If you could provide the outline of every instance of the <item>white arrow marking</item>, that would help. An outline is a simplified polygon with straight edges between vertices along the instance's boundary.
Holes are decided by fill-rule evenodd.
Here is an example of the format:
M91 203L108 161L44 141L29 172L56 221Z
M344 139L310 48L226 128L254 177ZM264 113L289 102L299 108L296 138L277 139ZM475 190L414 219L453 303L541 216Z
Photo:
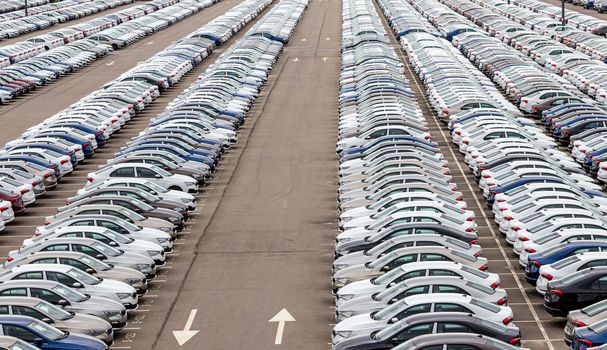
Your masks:
M298 57L295 57L292 61L294 62L298 62L299 61Z
M323 62L326 62L328 59L328 57L322 57L321 60L322 58Z
M150 41L146 44L149 45L150 45L154 43L154 41Z
M283 308L280 312L279 312L272 318L267 322L278 322L278 325L275 340L275 345L279 345L282 344L282 340L285 324L287 322L292 322L297 321L293 317L287 310Z
M332 39L328 37L326 37L326 38L324 39L328 41Z
M305 38L302 38L301 41L304 42L308 39Z
M192 309L189 316L184 328L182 331L173 331L173 334L177 341L180 346L184 345L188 341L200 331L196 330L190 330L197 312L197 309Z
M109 66L113 65L115 62L116 61L112 61L108 63L105 65Z

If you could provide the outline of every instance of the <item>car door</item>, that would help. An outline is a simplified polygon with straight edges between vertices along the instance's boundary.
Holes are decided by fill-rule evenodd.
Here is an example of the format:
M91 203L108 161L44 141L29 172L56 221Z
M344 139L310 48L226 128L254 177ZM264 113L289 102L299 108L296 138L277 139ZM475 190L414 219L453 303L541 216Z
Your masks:
M409 307L395 315L388 321L388 324L396 323L400 320L412 315L423 313L427 313L431 311L432 307L432 303L426 303L424 304L420 304L412 306Z
M469 295L469 293L462 289L456 286L452 285L442 285L438 284L440 285L433 285L432 288L432 293L454 293L458 294Z
M66 286L76 289L81 289L83 288L82 284L70 276L66 274L60 272L52 271L45 271L45 276L47 280L58 282Z
M30 307L13 305L12 307L11 305L12 313L13 315L17 315L33 317L34 318L43 321L48 324L53 325L53 323L52 319L40 312Z
M455 312L468 313L472 313L472 311L465 307L461 305L453 303L435 303L434 306L433 312Z
M146 179L149 181L156 183L163 187L167 188L171 186L167 182L162 176L151 169L141 167L137 167L136 169L137 173L137 178L141 178Z
M607 296L607 275L598 277L594 280L588 285L588 289L581 293L578 293L578 301L585 306L590 303L593 303L605 299Z
M416 253L414 254L409 254L398 257L385 265L380 269L383 271L389 271L394 269L402 265L418 261L418 254Z

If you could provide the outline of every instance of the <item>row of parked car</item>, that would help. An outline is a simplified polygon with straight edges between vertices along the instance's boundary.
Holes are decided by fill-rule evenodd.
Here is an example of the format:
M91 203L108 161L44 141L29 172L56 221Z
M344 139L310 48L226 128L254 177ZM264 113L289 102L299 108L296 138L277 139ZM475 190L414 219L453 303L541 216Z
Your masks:
M59 23L76 19L110 9L120 5L133 2L133 0L124 1L122 0L63 0L65 1L51 3L33 8L28 8L28 16L25 16L24 10L0 14L0 40L19 36L34 31L44 29ZM19 2L24 5L24 0Z
M342 67L340 76L338 153L340 157L338 198L340 210L339 224L342 231L336 239L333 279L337 322L333 331L333 349L457 349L461 348L504 349L517 349L520 344L520 330L512 323L513 313L507 305L508 298L497 274L487 272L488 262L477 242L477 228L474 211L468 210L462 194L452 180L448 164L436 143L432 142L425 118L404 75L404 66L391 43L371 0L351 0L344 2L342 34ZM402 10L405 4L398 1L379 1L388 18L404 22L415 19ZM456 99L460 105L465 92L452 90L453 99L438 102L442 107ZM494 103L501 103L505 109L509 104L495 88ZM413 42L415 53L421 53L424 39ZM466 86L474 85L476 81L466 79ZM430 28L421 24L418 32ZM433 52L427 58L432 60L437 52ZM479 81L489 82L478 74Z
M0 272L0 311L4 302L12 311L9 316L0 316L0 323L5 335L13 336L38 347L68 348L67 341L52 338L55 333L65 330L81 333L86 332L93 322L83 316L118 312L110 329L96 337L109 342L113 329L125 327L127 310L136 308L137 294L145 293L147 281L153 278L157 267L164 263L164 254L172 249L172 241L196 203L194 194L220 161L222 153L236 141L236 130L244 122L248 110L256 98L307 5L307 1L283 0L273 8L240 40L230 47L188 88L181 94L138 135L96 172L89 174L85 187L54 215L46 218L45 225L37 228L35 236L24 241L23 247L9 253L9 261ZM125 81L147 85L152 91L152 100L158 87L164 88L176 81L215 48L241 29L271 4L272 0L247 0L166 50L125 74L105 90L111 89ZM66 324L48 318L43 311L24 313L17 311L29 302L44 303L40 305L55 307L60 311L77 309L78 322ZM96 346L87 338L88 343L77 348L106 349L105 345ZM188 65L175 64L186 57L190 60ZM78 343L80 337L71 336L70 344ZM162 65L172 67L173 71L159 70ZM25 292L26 298L16 298L18 291ZM166 76L163 80L153 81L155 76ZM148 78L129 80L146 74Z
M86 38L81 30L75 32L82 35L64 45L66 33L70 32L70 28L61 29L58 38L52 33L45 36L32 38L26 42L16 44L6 47L0 48L0 55L4 55L5 68L0 68L0 103L4 103L83 67L114 49L128 45L146 36L163 29L215 3L215 0L154 0L146 4L158 10L146 14L142 7L137 10L141 17L137 16L130 10L131 16L124 12L106 16L103 21L110 21L116 25L110 25L108 29L101 29L109 26L103 23L97 32L89 31ZM123 16L127 16L119 24L117 19ZM54 47L47 51L44 49L49 45ZM39 39L44 42L32 43Z
M307 1L283 0L273 8L240 40L230 47L188 88L151 122L148 128L135 137L96 172L89 174L87 184L54 215L45 218L45 225L37 228L34 237L24 241L22 248L9 253L9 260L0 270L0 315L5 304L8 316L0 316L4 336L12 336L40 348L70 349L76 344L78 349L107 349L106 345L85 337L63 332L88 333L101 317L112 326L92 336L109 343L115 330L125 327L127 311L136 308L138 295L145 293L148 281L154 278L157 268L164 263L165 253L171 250L176 235L196 205L195 194L217 165L224 151L236 141L236 130L244 122L248 110L256 98L307 5ZM106 137L134 115L130 108L139 110L203 59L215 48L241 29L271 4L272 0L246 0L166 50L156 55L91 96L73 106L69 113L82 106L107 101L107 91L117 92L112 98L124 104L122 97L141 93L138 87L145 87L140 99L124 105L123 116L114 116L105 129L86 130L88 143L99 145L108 141ZM28 143L44 134L58 120L53 118L17 144ZM74 321L55 318L45 310L51 308L56 313L68 313ZM81 129L74 125L68 129L79 134ZM25 350L33 347L20 344Z
M0 6L0 13L4 13L17 11L25 8L25 2L20 0L5 0ZM51 3L50 0L29 0L28 3L28 8L32 8Z
M480 188L495 216L496 222L517 255L526 277L544 297L544 309L556 316L570 316L565 331L565 339L576 350L605 344L604 318L607 313L606 293L601 285L607 280L606 253L607 227L604 217L606 196L597 185L569 155L559 150L554 139L544 134L533 121L515 114L493 102L493 86L487 87L479 69L494 80L511 101L520 103L537 90L559 88L568 84L552 73L547 73L524 56L482 30L449 8L466 11L476 21L483 17L493 17L481 10L475 11L468 1L444 1L449 7L432 0L392 0L390 9L388 17L417 74L426 86L429 100L447 100L451 92L446 89L465 79L472 97L472 91L482 95L486 89L485 98L476 100L481 105L460 109L457 104L446 105L456 110L445 117L444 106L432 102L435 110L449 126L453 141L465 156L465 161L478 179ZM552 114L561 107L546 108ZM563 106L578 103L574 101L564 101ZM427 27L432 23L436 29Z

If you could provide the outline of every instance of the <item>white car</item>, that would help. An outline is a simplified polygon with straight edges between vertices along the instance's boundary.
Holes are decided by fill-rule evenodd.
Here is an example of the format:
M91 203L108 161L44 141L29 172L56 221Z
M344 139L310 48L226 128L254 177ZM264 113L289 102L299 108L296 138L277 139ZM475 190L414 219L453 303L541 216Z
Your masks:
M460 312L468 314L474 314L484 319L509 325L513 319L513 313L511 307L495 305L468 295L446 293L442 294L431 294L413 295L400 300L376 312L360 314L346 318L333 327L333 345L351 337L370 334L397 322L402 319L414 314L434 312Z
M106 181L112 178L121 178L125 179L138 178L145 179L167 189L176 190L194 193L198 193L198 182L193 178L185 175L177 174L172 174L164 170L153 165L141 163L121 163L108 166L101 169L96 172L87 174L88 185L92 185Z

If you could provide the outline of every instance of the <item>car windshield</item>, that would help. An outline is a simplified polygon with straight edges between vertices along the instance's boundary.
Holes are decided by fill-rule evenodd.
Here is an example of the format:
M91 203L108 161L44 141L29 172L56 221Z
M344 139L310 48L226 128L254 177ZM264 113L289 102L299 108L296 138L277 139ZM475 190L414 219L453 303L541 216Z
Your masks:
M378 320L385 319L390 317L400 310L408 307L404 300L401 300L388 306L380 310L373 315L373 319Z
M28 324L27 327L34 330L49 339L53 340L57 340L62 339L66 337L66 333L57 329L57 328L51 326L43 322L36 320L34 320Z
M130 210L124 209L120 209L119 212L126 217L132 220L139 221L144 221L145 219L144 217Z
M373 280L373 284L378 285L382 285L386 284L395 279L400 275L404 272L403 271L401 267L394 269L378 277Z
M93 242L90 246L94 249L105 255L112 257L116 257L122 254L117 250L111 247L104 244L97 242Z
M74 268L71 269L67 271L68 276L69 275L81 282L88 285L95 285L101 283L101 280L82 271L78 269Z
M592 331L597 334L601 334L606 332L607 330L607 318L605 319L603 319L589 326L588 328Z
M168 177L172 176L172 174L159 167L155 166L152 166L151 169L156 172L163 176L164 177Z
M152 190L158 193L164 193L168 192L168 190L157 184L152 182L146 182L144 185L148 187Z
M34 306L35 309L39 310L43 313L50 316L54 319L62 320L66 320L72 318L73 314L51 304L43 301Z
M83 255L79 260L83 263L89 266L95 270L98 271L107 271L111 269L112 267L105 263L99 260L93 258L87 255Z
M556 232L554 232L549 234L541 236L541 237L535 240L535 243L541 245L545 243L549 242L560 237L560 234Z
M132 242L133 241L132 239L108 229L109 230L103 231L103 235L110 239L122 244L128 244Z
M550 265L553 269L558 270L580 261L581 259L577 256L579 255L573 255L571 256L566 258L558 261Z
M20 340L16 339L15 340L16 342L12 345L8 347L8 350L35 350L38 349Z
M84 301L88 299L88 297L72 289L68 288L63 285L59 284L58 284L50 290L54 291L57 294L65 298L70 301L79 302L80 302Z
M470 303L470 304L475 305L482 308L492 312L497 313L502 309L498 306L481 300L475 298L471 298Z
M403 330L409 326L405 321L401 321L394 324L388 327L386 327L374 335L374 339L380 341L391 339L392 336L402 330Z
M468 273L484 279L488 278L489 276L489 274L478 269L476 269L463 265L461 266L461 270Z

